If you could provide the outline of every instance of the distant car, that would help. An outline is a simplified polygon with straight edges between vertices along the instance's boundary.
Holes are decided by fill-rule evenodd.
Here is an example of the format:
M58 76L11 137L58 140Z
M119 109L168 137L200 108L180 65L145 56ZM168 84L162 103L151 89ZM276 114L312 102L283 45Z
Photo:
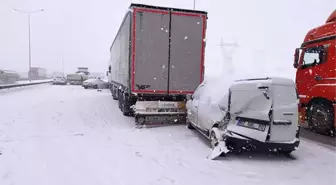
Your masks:
M53 81L53 85L66 85L67 83L67 81L65 77L59 76L58 77L54 77Z
M86 89L90 88L97 89L104 89L108 88L108 84L107 80L103 79L102 79L99 77L93 77L91 78L90 78L86 80L82 83L82 86Z

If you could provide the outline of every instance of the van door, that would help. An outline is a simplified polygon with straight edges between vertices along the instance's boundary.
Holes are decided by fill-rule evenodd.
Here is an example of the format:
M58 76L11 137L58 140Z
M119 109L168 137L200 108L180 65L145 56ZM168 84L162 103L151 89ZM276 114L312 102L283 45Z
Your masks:
M269 114L272 106L272 99L271 95L267 89L260 89L256 88L255 84L250 84L254 87L235 89L236 88L231 89L230 108L231 117L231 121L228 125L227 130L239 135L247 138L265 142L267 137L270 126L270 118ZM244 86L250 86L245 84Z
M273 85L273 97L272 118L272 122L270 132L270 142L291 142L295 139L296 133L298 126L298 99L295 87L293 82L293 86L283 85Z

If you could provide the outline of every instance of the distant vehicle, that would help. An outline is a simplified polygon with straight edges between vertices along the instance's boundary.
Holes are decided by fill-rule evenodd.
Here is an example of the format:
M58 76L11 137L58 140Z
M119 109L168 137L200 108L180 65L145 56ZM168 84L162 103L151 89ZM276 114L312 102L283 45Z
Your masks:
M134 115L136 124L142 125L148 123L185 122L186 114L185 108L186 96L188 93L192 93L203 80L204 76L204 61L207 13L203 11L154 6L141 4L131 4L124 18L117 34L110 48L110 59L108 69L108 73L112 97L119 101L119 107L124 115Z
M302 123L306 121L311 129L319 133L330 133L335 136L336 118L336 64L335 60L336 36L336 9L328 18L325 24L311 30L307 34L300 48L297 48L295 52L295 57L294 66L297 70L296 75L296 83L300 99L300 117Z
M34 80L47 79L47 70L43 68L37 67L33 67L29 70L28 75L31 80Z
M82 82L88 79L88 78L90 74L90 72L89 72L87 67L78 67L78 70L73 74L68 74L67 77L67 81L72 85L82 85Z
M187 102L187 127L190 129L195 128L210 140L211 147L215 150L221 140L226 148L219 149L222 151L229 151L240 152L244 150L249 150L259 146L265 148L270 151L275 149L281 153L288 154L295 150L299 143L298 104L298 97L296 91L294 80L283 78L261 78L259 79L249 79L236 81L226 90L221 89L221 84L211 87L207 87L208 83L202 83L197 89ZM217 97L208 96L209 90L213 91L217 89ZM212 101L213 98L218 101Z
M109 84L107 79L103 79L99 77L92 77L88 79L83 82L82 85L85 89L91 88L96 89L104 89L108 88Z
M67 83L67 82L66 78L62 76L57 76L59 77L55 77L53 80L53 85L66 85Z
M19 80L20 77L19 74L13 71L7 70L0 70L0 84L5 84L14 83L18 80Z

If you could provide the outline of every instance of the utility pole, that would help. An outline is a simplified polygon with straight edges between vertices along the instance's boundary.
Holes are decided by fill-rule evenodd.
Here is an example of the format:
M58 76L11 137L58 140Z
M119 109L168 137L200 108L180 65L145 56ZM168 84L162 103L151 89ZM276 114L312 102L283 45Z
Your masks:
M193 8L195 11L196 0L193 0Z
M265 51L263 50L255 50L254 53L254 63L258 66L258 70L259 69L261 73L264 73L264 55Z
M222 37L219 47L220 46L221 47L223 56L223 72L233 73L234 71L233 59L233 55L236 50L237 46L238 48L239 46L237 42L238 41L230 42L224 42Z
M65 75L64 72L64 59L63 52L62 50L61 57L61 61L62 69L63 77Z
M14 11L28 15L28 35L29 39L28 37L29 45L29 64L28 77L31 82L30 73L29 73L31 70L31 60L32 62L31 55L31 14L41 12L45 10L43 9L42 9L34 11L28 11L16 9L13 9Z

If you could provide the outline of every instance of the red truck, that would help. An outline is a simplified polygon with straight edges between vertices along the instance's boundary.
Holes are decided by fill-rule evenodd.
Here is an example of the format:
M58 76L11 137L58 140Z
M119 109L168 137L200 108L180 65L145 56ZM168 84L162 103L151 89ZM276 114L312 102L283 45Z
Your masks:
M301 122L303 123L307 121L310 128L314 131L320 133L334 133L336 124L335 118L336 108L336 60L335 56L336 30L336 9L328 18L324 24L309 31L306 36L300 48L295 49L294 62L293 66L297 69L296 76L296 84L299 96L300 104L299 109Z

